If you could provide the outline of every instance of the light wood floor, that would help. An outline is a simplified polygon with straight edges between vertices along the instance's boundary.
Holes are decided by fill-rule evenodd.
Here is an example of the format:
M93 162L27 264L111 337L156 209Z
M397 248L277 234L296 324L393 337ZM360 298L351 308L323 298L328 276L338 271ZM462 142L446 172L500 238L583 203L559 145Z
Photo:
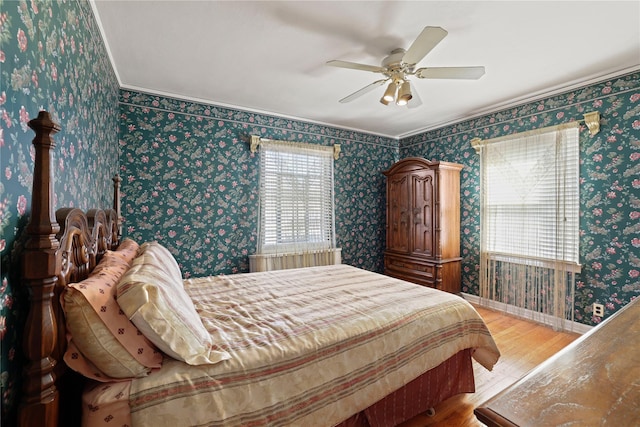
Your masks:
M492 334L501 353L501 357L491 373L474 361L476 393L455 396L435 407L436 414L431 417L420 415L402 424L402 427L422 427L426 426L453 427L476 427L485 425L478 421L473 413L474 409L485 401L515 382L529 371L576 339L580 334L557 332L547 326L510 316L499 312L476 306Z

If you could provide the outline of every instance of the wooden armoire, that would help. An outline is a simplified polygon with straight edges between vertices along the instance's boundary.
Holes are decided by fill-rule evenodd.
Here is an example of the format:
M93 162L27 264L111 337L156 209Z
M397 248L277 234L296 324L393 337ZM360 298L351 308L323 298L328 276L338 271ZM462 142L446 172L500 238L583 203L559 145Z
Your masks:
M384 271L387 275L453 293L459 293L461 284L460 229L460 172L463 166L458 164L445 162L432 162L422 158L412 157L397 162L388 170L383 172L387 179L387 200L386 247L384 255Z

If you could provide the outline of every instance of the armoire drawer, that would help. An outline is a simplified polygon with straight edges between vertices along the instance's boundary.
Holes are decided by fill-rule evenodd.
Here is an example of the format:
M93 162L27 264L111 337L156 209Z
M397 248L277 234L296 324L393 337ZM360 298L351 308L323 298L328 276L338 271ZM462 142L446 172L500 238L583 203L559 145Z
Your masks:
M388 258L385 261L385 268L390 271L396 271L405 274L411 274L426 278L435 279L436 272L435 269L435 265L408 261L400 259Z
M436 265L422 262L415 262L407 260L390 257L385 257L385 274L398 278L431 287L436 287L437 272Z

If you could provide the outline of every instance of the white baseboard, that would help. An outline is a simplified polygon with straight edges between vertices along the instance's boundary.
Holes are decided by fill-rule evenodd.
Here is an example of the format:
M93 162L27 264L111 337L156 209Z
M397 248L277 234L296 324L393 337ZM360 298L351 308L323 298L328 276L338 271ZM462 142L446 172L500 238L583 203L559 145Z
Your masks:
M461 296L470 303L498 311L547 325L555 328L560 322L562 325L562 330L582 334L591 330L594 327L573 321L558 319L557 317L514 306L496 301L491 300L474 295L461 292Z

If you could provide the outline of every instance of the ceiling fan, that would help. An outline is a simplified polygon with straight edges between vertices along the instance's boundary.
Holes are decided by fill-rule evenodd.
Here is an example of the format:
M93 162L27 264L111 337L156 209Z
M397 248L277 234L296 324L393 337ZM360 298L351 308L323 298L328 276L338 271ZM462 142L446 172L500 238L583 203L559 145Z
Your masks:
M390 82L380 102L387 106L393 103L401 106L406 105L411 108L418 107L421 103L417 94L412 94L411 87L407 76L415 76L422 79L478 79L484 75L485 71L484 66L460 67L430 67L416 68L416 64L424 58L448 33L443 28L426 26L407 51L401 48L395 49L386 57L382 60L381 67L338 60L327 61L327 65L344 68L374 72L382 74L384 78L374 82L340 100L339 103L347 103L384 84Z

